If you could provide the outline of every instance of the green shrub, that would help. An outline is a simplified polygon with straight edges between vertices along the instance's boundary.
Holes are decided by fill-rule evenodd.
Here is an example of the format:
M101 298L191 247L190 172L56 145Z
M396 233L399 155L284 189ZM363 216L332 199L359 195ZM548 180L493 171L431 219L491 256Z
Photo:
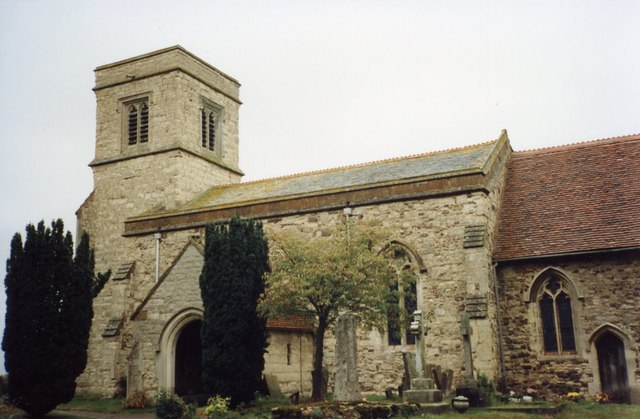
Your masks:
M156 399L156 418L163 419L177 419L190 418L195 416L195 409L192 405L187 405L178 395L166 393L166 390L160 390Z
M229 410L231 398L217 395L216 396L209 398L207 405L204 412L206 416L211 419L233 418L237 416Z
M477 376L477 380L479 388L483 391L483 394L488 400L492 398L495 392L493 380L481 372L478 372Z
M126 409L143 409L152 407L153 405L152 399L143 391L139 390L135 390L129 397L127 397L122 406Z

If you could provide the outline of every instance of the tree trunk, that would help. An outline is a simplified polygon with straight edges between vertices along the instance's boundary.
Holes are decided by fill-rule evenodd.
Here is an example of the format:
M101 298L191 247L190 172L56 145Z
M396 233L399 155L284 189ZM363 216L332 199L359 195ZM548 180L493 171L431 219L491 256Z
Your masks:
M326 318L321 317L319 320L315 342L315 347L313 368L312 375L312 395L311 397L313 401L320 401L326 399L327 393L326 389L327 387L327 380L323 373L324 340L327 324Z

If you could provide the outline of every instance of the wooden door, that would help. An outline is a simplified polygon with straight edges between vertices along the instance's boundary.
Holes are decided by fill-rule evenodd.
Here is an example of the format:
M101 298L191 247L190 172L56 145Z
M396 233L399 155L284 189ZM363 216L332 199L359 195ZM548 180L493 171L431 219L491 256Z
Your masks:
M630 397L628 381L627 368L623 341L615 335L611 333L606 333L597 340L596 345L601 386L601 391L607 394L615 403L630 403Z

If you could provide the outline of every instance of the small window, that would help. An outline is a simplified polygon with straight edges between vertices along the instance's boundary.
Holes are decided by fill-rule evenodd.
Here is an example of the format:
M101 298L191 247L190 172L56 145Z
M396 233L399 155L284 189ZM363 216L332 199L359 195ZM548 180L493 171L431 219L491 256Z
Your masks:
M127 104L127 140L128 145L134 145L140 143L146 143L149 139L149 110L147 100L146 98L132 103Z
M221 109L217 106L209 103L203 105L200 111L201 125L200 123L201 131L201 145L202 147L214 152L219 153L220 149L220 145L218 140L219 125Z

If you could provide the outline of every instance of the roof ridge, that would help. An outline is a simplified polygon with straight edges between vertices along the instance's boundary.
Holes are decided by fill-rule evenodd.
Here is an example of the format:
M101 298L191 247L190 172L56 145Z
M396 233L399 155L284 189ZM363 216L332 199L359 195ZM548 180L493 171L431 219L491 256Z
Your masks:
M401 156L358 163L350 164L322 169L300 172L277 176L264 178L245 182L235 183L230 183L216 187L222 187L244 185L248 185L270 181L287 179L312 175L326 173L348 169L363 167L386 163L395 162L403 160L409 160L437 154L459 151L485 146L499 141L499 139L495 139L475 144L447 149L432 151Z
M544 147L518 151L514 151L513 157L525 157L535 155L541 155L569 151L585 147L605 145L629 141L635 141L640 140L640 133L610 137L575 142L561 145Z

